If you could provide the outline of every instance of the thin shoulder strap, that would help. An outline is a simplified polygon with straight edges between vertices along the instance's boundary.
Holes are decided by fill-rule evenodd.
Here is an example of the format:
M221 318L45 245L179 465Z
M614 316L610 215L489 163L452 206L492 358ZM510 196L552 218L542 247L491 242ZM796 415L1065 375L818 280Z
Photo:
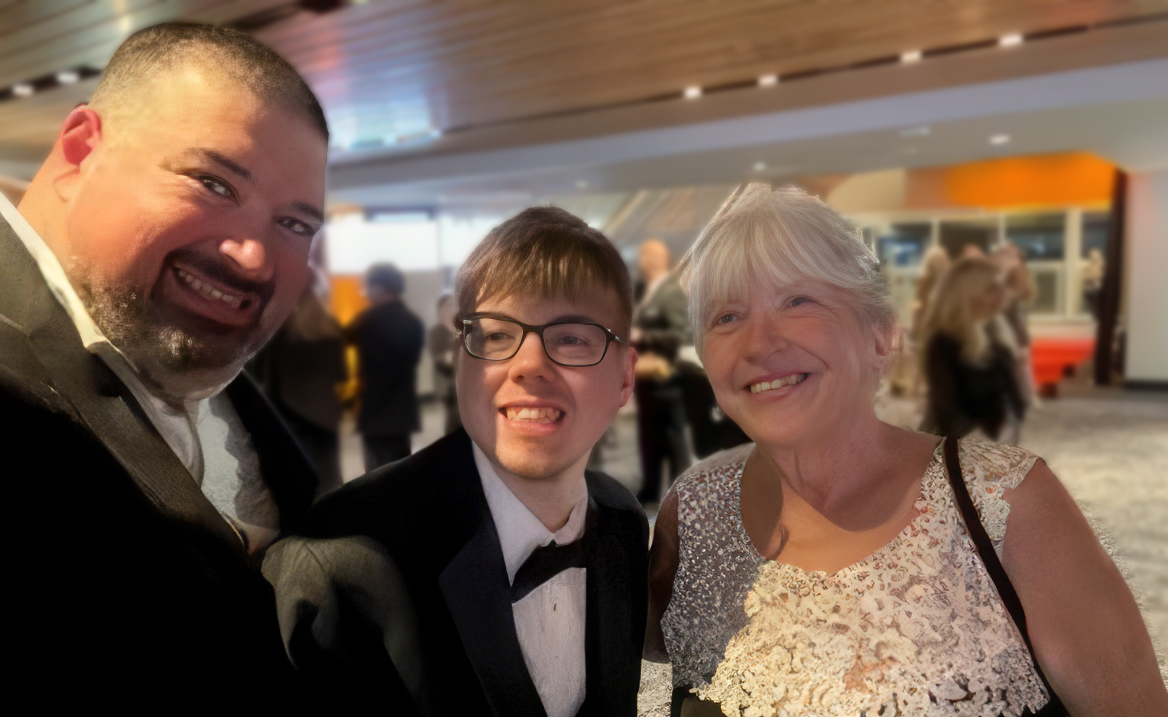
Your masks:
M1002 565L973 503L962 473L958 453L957 438L947 436L944 440L944 452L948 478L967 529L975 544L978 553L1002 601L1018 629L1029 651L1036 671L1050 698L1049 702L1039 714L1063 715L1067 713L1060 700L1049 683L1035 655L1028 632L1025 612L1016 591Z

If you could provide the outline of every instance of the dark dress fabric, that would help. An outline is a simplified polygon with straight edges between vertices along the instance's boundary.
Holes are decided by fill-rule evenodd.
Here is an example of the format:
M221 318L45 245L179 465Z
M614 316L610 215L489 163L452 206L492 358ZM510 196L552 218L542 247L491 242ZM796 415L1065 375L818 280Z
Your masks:
M337 385L348 378L339 326L336 337L306 340L293 337L286 324L249 365L254 375L309 458L320 477L318 491L322 493L339 487L341 483L339 440L339 427L342 411L336 390Z
M280 593L281 610L298 616L293 627L285 626L293 659L322 684L333 683L357 704L369 698L403 714L453 715L543 716L544 708L527 670L515 630L511 592L501 548L475 465L469 436L461 429L407 459L379 469L322 498L312 510L304 535L318 539L352 539L359 556L367 554L370 539L390 557L394 579L380 584L400 584L410 604L414 629L408 640L400 634L397 642L369 619L370 590L364 585L329 591L323 608L299 594ZM586 478L594 520L586 534L586 696L580 716L635 716L647 605L648 528L643 510L627 490L604 474L588 472ZM332 649L322 650L319 635L327 632ZM279 585L281 575L268 575Z
M0 410L9 460L4 475L10 509L3 526L11 575L5 595L5 645L14 659L7 670L10 700L25 697L56 708L117 702L121 705L281 705L297 697L278 631L273 593L232 528L204 496L190 474L149 421L134 397L102 360L85 350L70 319L54 298L25 248L6 223L0 220ZM316 479L311 467L256 386L242 376L226 389L258 452L262 471L278 505L282 531L299 529L313 497Z
M962 357L960 344L948 335L936 334L926 347L925 369L928 386L928 402L922 430L945 436L962 437L979 428L990 438L996 438L1011 416L1021 419L1025 411L1025 403L1018 384L1015 357L1010 350L998 343L992 344L989 357L982 365L971 364Z

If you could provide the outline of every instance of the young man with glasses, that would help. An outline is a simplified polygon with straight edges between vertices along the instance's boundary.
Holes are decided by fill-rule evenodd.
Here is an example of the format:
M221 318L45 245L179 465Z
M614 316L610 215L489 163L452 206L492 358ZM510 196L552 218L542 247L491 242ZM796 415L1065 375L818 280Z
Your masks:
M378 697L429 715L635 715L646 608L648 526L639 504L627 490L605 475L584 470L591 450L632 392L636 353L627 343L632 311L630 276L620 255L604 236L564 210L544 207L525 210L492 231L467 260L457 277L455 326L462 346L454 369L463 428L409 458L373 472L325 498L312 510L308 538L288 540L272 550L264 571L277 587L289 655L302 667L319 666L345 678L345 695L374 688Z

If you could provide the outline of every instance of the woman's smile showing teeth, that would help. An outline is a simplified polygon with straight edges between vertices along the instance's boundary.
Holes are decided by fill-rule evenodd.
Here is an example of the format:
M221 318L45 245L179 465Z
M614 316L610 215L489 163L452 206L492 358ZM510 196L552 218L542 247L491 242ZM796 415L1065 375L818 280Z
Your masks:
M503 409L507 418L514 421L527 421L539 423L553 423L559 420L563 411L549 407L507 407Z
M753 393L759 393L787 386L797 385L807 378L808 373L798 373L768 381L758 382L749 385L749 390Z

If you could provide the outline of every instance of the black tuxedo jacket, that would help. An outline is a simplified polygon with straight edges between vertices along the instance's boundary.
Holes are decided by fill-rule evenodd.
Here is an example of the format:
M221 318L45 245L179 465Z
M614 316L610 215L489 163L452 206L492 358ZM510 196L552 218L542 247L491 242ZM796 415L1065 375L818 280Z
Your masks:
M407 702L426 715L496 715L500 717L542 716L546 713L528 672L516 634L504 558L465 431L459 430L411 457L383 467L322 498L310 513L307 536L321 538L359 535L371 538L388 550L413 607L414 648L394 658L394 671L379 633L367 641L357 637L337 641L348 645L347 664L334 665L339 675L372 674L366 685L376 685L374 698L393 705L389 695L401 685L396 675L392 687L384 676L409 670L411 698L397 704L403 715L412 711L401 706ZM596 512L586 569L586 698L579 714L609 717L635 715L646 614L648 525L641 506L626 489L604 474L586 473L591 506ZM343 618L329 622L362 631L371 627ZM354 690L356 680L349 680L343 689Z
M129 390L103 362L84 348L73 323L53 296L28 252L7 223L0 219L0 418L5 451L3 491L8 503L4 526L8 575L4 627L9 693L30 693L48 704L147 701L164 692L168 702L241 704L277 698L290 671L278 633L273 594L240 542L148 419ZM262 472L278 504L283 531L299 529L314 495L316 476L296 444L251 381L241 376L226 389L259 454Z

